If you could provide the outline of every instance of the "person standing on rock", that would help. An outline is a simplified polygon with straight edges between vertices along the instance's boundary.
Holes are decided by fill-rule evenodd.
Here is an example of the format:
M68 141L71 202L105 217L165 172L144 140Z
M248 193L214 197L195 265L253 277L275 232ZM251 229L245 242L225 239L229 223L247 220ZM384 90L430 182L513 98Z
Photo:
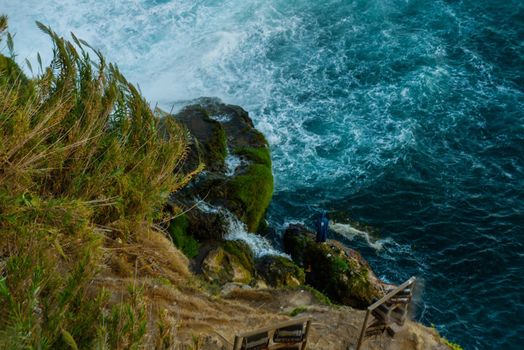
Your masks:
M326 212L322 212L322 213L316 224L317 228L316 241L318 243L322 243L326 242L327 236L328 227L329 223Z

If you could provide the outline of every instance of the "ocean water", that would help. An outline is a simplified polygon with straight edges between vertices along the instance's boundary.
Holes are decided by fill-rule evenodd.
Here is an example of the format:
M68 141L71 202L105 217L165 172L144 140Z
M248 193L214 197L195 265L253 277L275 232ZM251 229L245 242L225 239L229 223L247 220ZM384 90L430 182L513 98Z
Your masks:
M422 282L422 298L415 318L427 324L434 324L446 337L463 345L465 349L523 349L524 341L524 1L512 0L221 0L47 0L0 0L0 12L9 14L19 62L27 58L35 65L37 50L48 60L51 52L48 39L34 26L35 19L50 25L64 37L71 31L100 49L111 60L117 62L130 81L136 82L149 100L169 110L199 96L214 96L245 107L271 144L276 182L275 197L268 213L269 222L280 230L289 222L310 223L321 209L336 213L333 236L362 251L380 277L392 282L401 282L415 274Z

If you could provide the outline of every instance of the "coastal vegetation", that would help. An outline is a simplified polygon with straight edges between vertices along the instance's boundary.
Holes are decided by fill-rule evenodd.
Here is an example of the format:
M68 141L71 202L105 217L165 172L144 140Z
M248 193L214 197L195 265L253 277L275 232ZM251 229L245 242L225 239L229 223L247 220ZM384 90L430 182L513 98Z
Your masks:
M240 202L240 206L246 208L245 212L240 216L241 220L245 222L248 228L252 232L256 232L259 226L272 197L274 187L271 161L269 147L263 147L255 148L253 147L235 148L234 153L238 155L246 157L250 162L244 173L234 178L229 184L229 193L232 200L236 200Z
M192 258L198 255L199 247L199 242L192 236L187 233L189 222L185 214L180 214L173 219L170 223L168 230L171 237L175 246L181 250L188 258Z
M146 333L146 316L140 287L130 281L126 300L111 303L108 291L91 287L108 253L108 244L116 241L129 243L157 229L162 222L171 219L162 211L167 195L182 188L193 176L178 171L187 154L186 135L183 129L174 122L163 124L165 133L158 133L159 122L138 90L124 78L115 65L107 64L101 53L91 49L87 43L73 36L73 43L62 39L48 27L38 23L39 28L50 37L54 46L52 62L45 68L39 58L38 73L28 79L11 57L0 55L0 336L0 348L16 349L21 348L55 349L60 348L137 348ZM6 34L6 18L2 16L0 23L3 39L8 39L10 56L14 56L12 38Z

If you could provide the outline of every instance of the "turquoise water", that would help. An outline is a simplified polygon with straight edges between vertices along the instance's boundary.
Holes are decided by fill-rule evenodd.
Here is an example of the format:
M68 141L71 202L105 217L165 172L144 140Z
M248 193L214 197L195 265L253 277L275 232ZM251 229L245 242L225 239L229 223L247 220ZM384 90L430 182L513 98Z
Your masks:
M469 349L520 349L524 343L524 60L524 3L520 1L472 0L455 1L363 0L358 1L270 0L75 1L57 0L0 1L0 10L10 16L20 63L27 57L33 61L37 50L49 58L49 42L33 25L34 20L44 21L64 36L73 31L99 48L127 74L152 102L167 108L199 96L216 96L246 108L272 145L277 190L269 214L270 223L280 229L290 222L310 222L319 210L326 209L369 226L369 237L335 234L349 245L361 249L379 276L396 283L416 274L423 282L423 293L416 317L427 324L433 323L445 336Z

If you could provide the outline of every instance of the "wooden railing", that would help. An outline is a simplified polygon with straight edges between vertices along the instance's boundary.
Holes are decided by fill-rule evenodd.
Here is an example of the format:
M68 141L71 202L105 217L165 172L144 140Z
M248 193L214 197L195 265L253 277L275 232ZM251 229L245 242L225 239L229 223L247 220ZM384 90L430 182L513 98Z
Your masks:
M364 320L360 334L356 350L360 350L362 344L366 337L381 334L386 331L392 336L395 334L395 330L392 328L395 324L399 326L403 325L407 316L408 307L411 301L414 285L416 278L411 276L411 278L388 293L383 297L368 307ZM368 325L370 316L374 317L374 321Z

